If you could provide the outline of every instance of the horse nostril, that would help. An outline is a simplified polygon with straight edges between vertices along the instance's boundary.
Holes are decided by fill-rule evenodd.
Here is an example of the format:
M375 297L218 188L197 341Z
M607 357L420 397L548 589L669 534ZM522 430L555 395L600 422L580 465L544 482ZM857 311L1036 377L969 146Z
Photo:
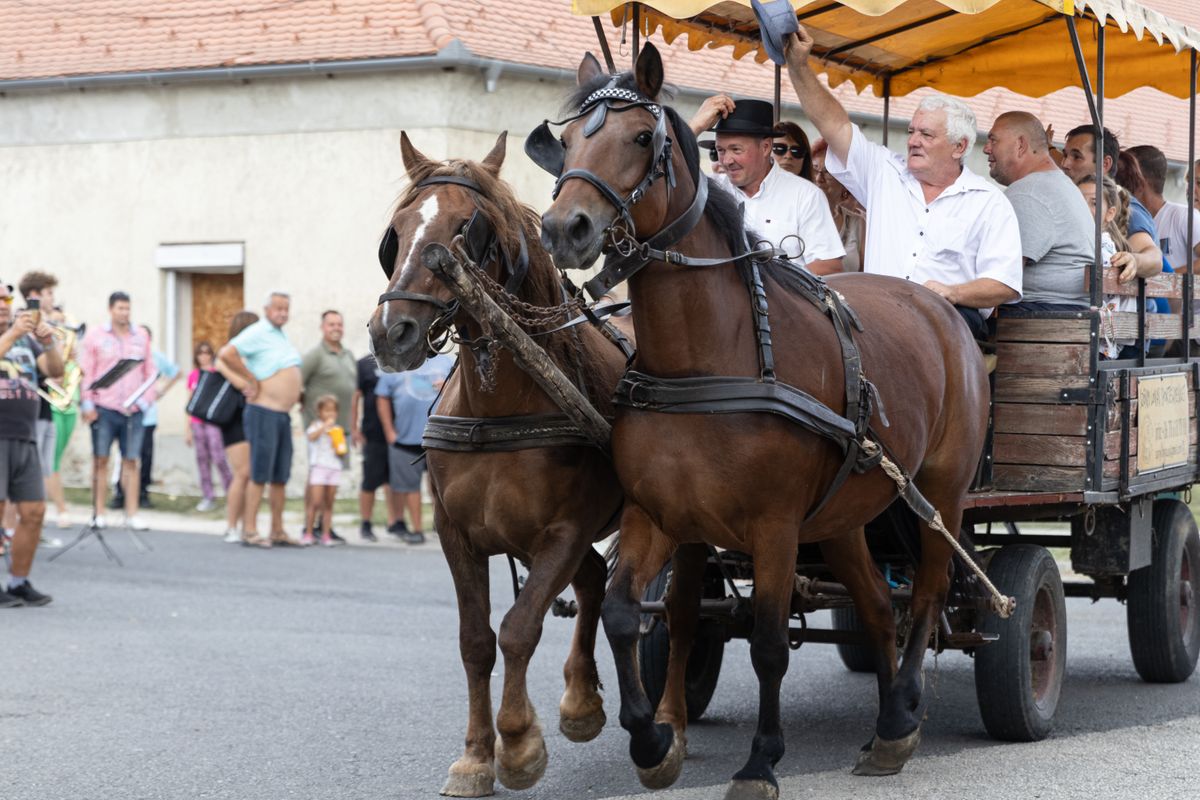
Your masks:
M417 335L417 326L411 321L403 320L392 325L387 332L387 342L393 353L401 353L407 351L412 345Z
M590 218L582 213L578 213L571 222L568 227L568 235L573 242L581 244L590 243L593 232L593 228Z

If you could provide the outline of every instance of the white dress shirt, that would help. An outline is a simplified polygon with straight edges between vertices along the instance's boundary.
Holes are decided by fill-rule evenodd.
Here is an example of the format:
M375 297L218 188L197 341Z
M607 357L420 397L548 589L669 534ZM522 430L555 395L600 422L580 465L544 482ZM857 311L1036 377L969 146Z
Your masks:
M726 174L714 175L715 181L744 206L746 227L794 260L803 253L801 263L807 265L813 261L840 258L846 254L824 194L812 183L773 164L755 195L749 195L734 185Z
M927 205L920 182L908 170L904 159L881 145L870 142L855 124L846 164L830 150L826 158L826 169L865 206L867 225L864 272L900 277L921 284L931 280L952 286L983 278L994 279L1021 294L1023 270L1020 233L1015 211L1000 189L964 166L958 179ZM992 309L980 309L986 318Z

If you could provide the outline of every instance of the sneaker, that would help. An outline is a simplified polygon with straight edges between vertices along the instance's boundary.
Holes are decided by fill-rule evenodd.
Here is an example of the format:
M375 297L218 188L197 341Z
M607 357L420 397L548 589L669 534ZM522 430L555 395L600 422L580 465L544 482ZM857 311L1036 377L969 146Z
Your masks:
M388 526L387 532L392 535L403 539L409 532L406 523L402 520L398 520L398 521Z
M107 521L105 515L93 515L90 522L90 527L95 529L102 530L107 529Z
M223 538L223 543L238 543L242 541L241 533L235 529L228 529Z
M39 540L39 546L50 549L62 548L63 544L62 540L56 537L49 537L42 533Z
M301 537L300 542L302 547L310 547L316 544L316 541L313 535L309 532L305 532Z
M69 515L65 512L57 516L57 528L63 529L72 527L73 523Z
M373 532L372 523L368 521L362 521L360 529L360 538L365 541L372 542L376 542L377 538Z
M52 600L51 596L41 593L34 589L31 583L27 581L18 587L10 586L6 593L10 596L17 598L23 605L30 606L43 606L49 604Z
M149 526L139 515L135 514L133 515L128 515L125 517L124 526L133 531L149 531Z
M339 538L336 538L331 535L329 536L323 536L321 540L321 544L326 547L335 547L345 545L345 541Z
M139 498L139 509L152 509L155 507L148 495L144 495Z
M426 540L424 533L421 531L406 531L401 537L406 544L415 545L424 543Z
M210 498L203 498L194 509L198 512L207 512L216 508L216 504L214 500Z
M19 607L26 605L23 599L0 588L0 609Z
M337 544L342 545L346 544L346 540L337 533L336 530L331 529L330 536Z

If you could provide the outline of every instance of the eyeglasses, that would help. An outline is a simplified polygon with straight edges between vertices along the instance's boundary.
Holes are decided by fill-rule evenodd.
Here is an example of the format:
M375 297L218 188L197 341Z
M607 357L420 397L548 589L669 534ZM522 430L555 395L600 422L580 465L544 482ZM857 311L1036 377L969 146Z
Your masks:
M789 146L777 143L772 146L773 155L782 156L790 152L792 158L801 159L807 157L807 152L799 146Z

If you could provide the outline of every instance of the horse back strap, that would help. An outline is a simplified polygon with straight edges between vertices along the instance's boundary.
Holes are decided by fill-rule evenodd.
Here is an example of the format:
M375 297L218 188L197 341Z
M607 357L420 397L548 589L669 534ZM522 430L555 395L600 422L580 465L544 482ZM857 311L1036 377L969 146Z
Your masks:
M577 446L595 447L594 442L563 413L483 418L430 415L423 434L422 446L427 449L461 452L503 452L550 447Z

